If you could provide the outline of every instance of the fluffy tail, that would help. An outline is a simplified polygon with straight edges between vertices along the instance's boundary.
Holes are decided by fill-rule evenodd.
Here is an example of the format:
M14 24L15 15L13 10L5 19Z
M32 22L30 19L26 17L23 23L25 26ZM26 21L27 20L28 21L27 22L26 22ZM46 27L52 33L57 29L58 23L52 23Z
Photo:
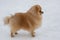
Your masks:
M6 24L4 25L9 24L10 17L8 16L4 18L4 24Z
M4 24L6 24L4 25L9 24L10 19L14 16L11 14L9 15L11 16L6 16L4 19Z

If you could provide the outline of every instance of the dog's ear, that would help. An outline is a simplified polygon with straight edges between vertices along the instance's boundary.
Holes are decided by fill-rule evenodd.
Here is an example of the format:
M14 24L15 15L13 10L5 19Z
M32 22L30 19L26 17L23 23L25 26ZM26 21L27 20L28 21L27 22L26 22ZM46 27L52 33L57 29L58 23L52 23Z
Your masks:
M39 10L38 6L35 7L37 13Z

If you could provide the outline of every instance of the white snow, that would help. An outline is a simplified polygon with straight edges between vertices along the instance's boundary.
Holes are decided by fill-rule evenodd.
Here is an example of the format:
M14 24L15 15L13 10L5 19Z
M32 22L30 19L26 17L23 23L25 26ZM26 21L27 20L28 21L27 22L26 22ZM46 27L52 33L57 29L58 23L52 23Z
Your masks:
M0 0L0 40L60 40L60 0ZM13 14L16 12L24 12L28 10L32 5L36 5L34 4L40 4L42 7L44 12L43 17L43 22L41 28L40 28L36 30L36 35L35 33L36 37L32 38L34 37L30 37L32 36L27 32L23 31L19 31L19 34L17 35L13 38L10 37L10 30L9 26L5 26L3 23L3 21L4 17L8 15Z

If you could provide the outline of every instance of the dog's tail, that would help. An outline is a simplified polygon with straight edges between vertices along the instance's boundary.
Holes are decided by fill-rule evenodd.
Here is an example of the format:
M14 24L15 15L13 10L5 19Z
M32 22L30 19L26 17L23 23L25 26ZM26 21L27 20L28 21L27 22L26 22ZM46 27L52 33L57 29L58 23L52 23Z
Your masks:
M11 16L7 16L4 18L4 22L5 26L7 24L9 24L10 19L14 16L12 15Z
M4 19L4 24L6 24L4 25L9 24L10 17L8 16L7 15Z

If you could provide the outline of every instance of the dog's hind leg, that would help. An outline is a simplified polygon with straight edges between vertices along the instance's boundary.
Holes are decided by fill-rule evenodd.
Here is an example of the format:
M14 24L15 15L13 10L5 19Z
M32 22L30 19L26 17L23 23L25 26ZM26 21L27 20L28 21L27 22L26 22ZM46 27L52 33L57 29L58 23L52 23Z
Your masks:
M14 35L12 31L11 33L11 37L14 37Z
M14 31L11 32L11 37L14 37L14 33L16 36L18 33Z
M11 30L11 37L14 37L15 31L16 30Z
M11 37L14 37L14 35L18 34L17 31L17 29L15 28L11 28Z

